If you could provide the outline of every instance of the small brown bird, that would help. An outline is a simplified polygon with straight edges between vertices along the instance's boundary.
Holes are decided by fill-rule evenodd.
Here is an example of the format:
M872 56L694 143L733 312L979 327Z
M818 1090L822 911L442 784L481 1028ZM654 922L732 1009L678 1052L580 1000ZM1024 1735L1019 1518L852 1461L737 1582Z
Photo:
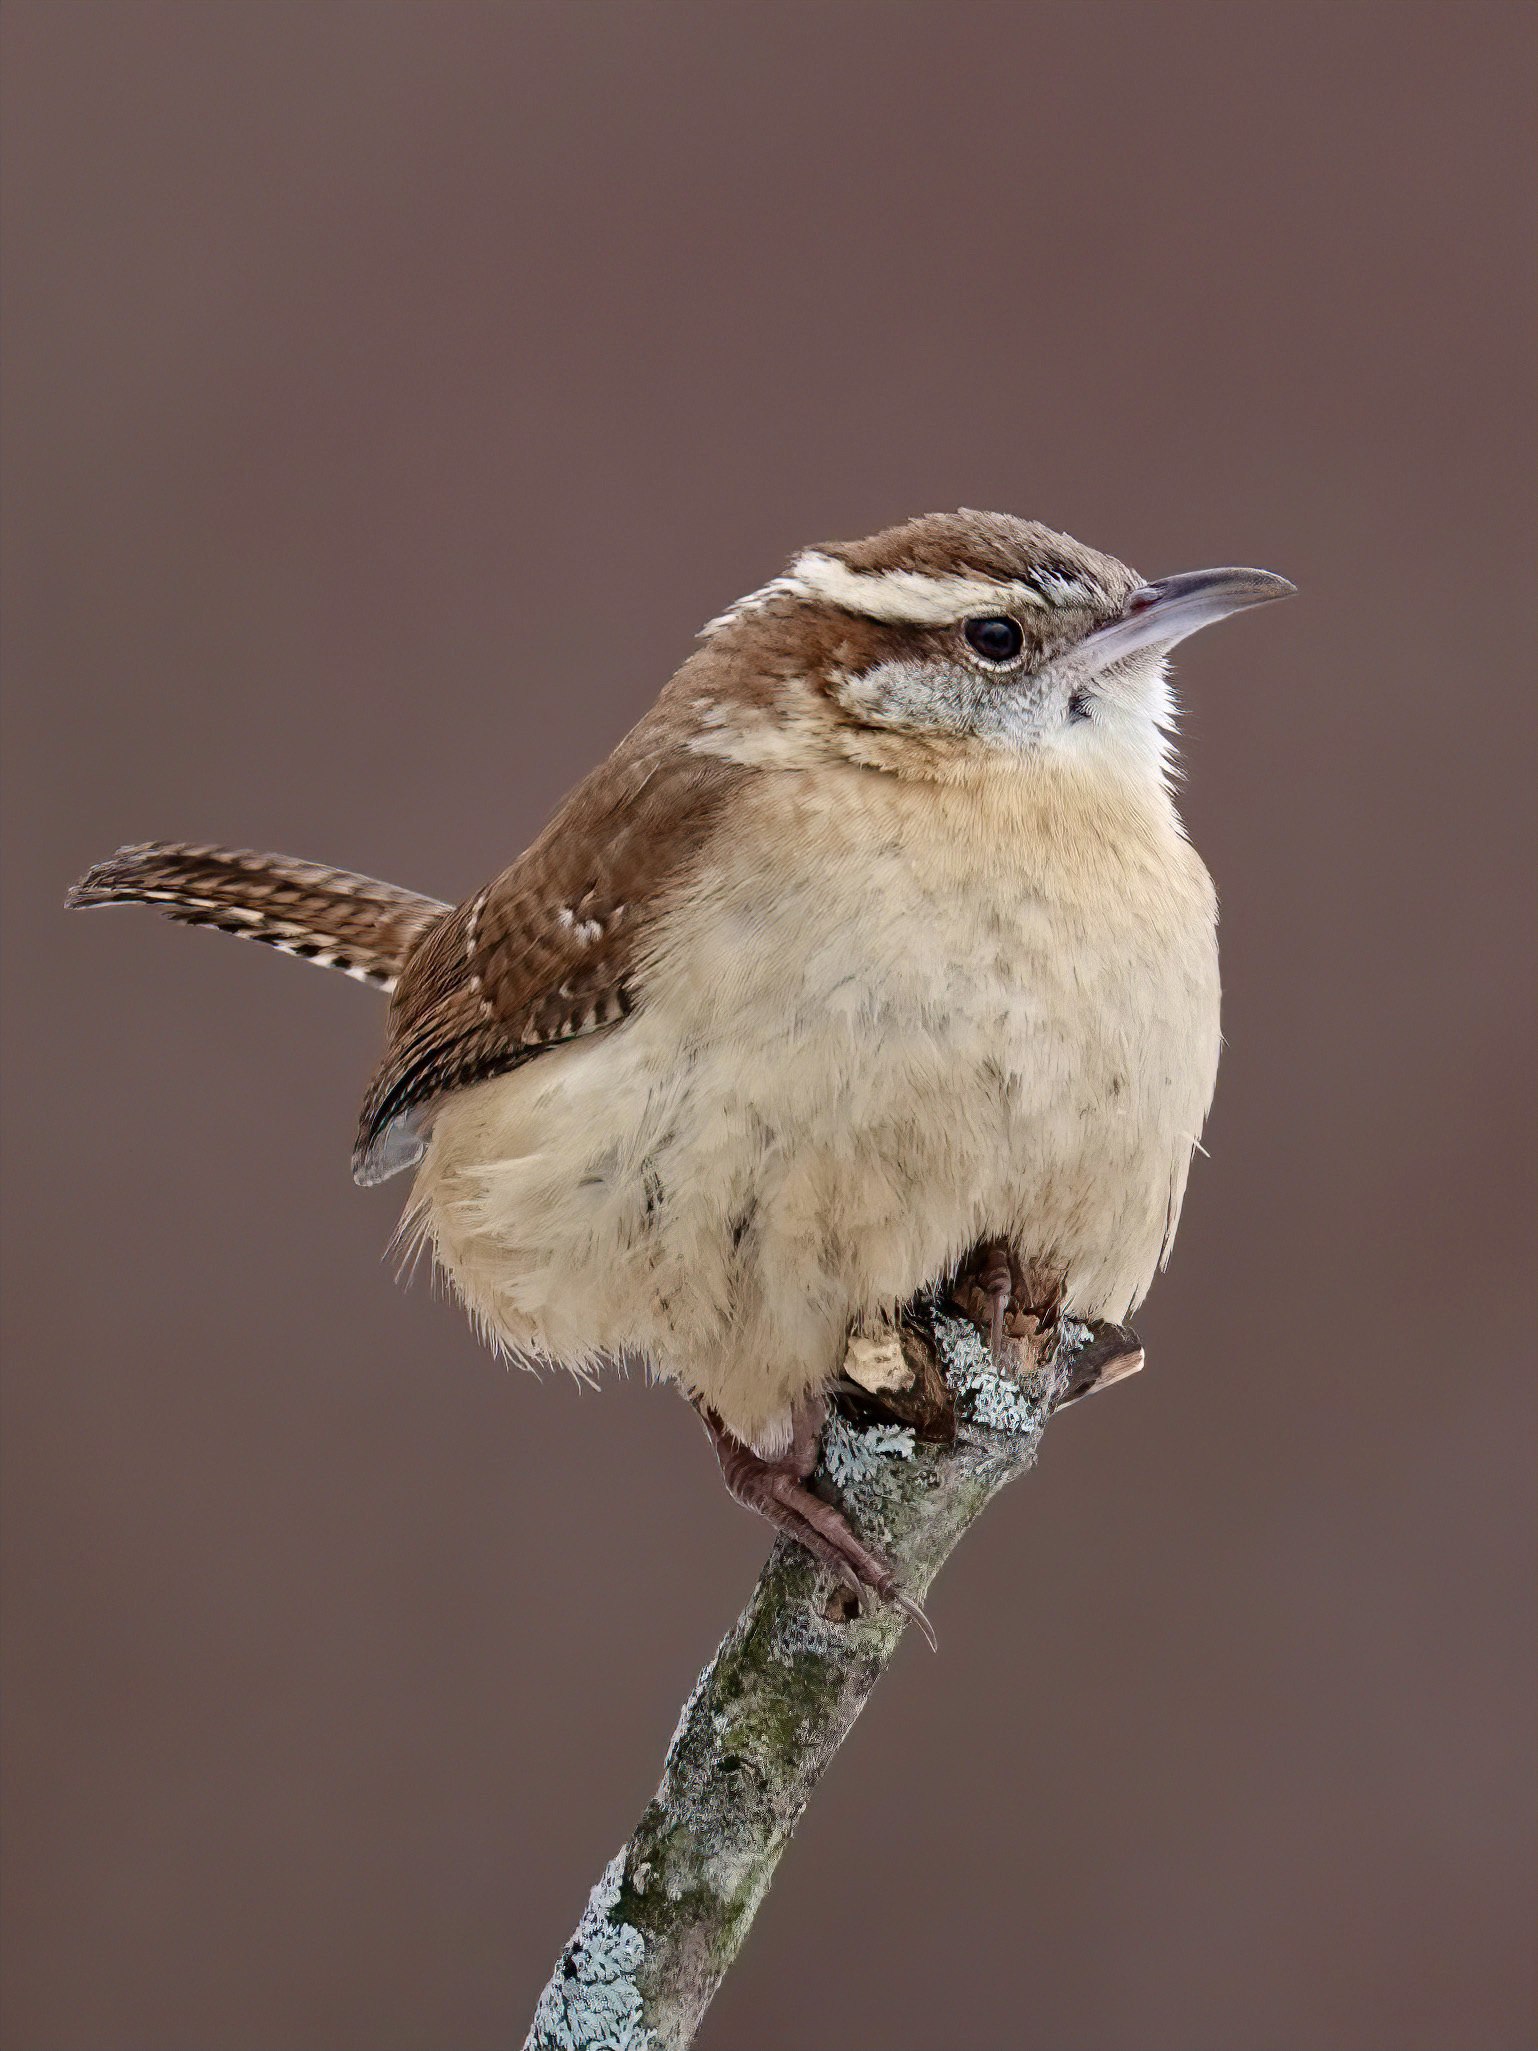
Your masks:
M1031 521L963 510L801 553L786 572L715 619L653 707L508 870L458 906L281 856L157 843L120 849L70 892L76 907L137 900L335 968L391 992L387 1052L363 1107L352 1172L364 1184L416 1168L406 1226L426 1239L483 1333L515 1357L584 1369L603 1357L635 1356L678 1383L706 1418L732 1491L850 1580L901 1601L891 1570L808 1485L827 1396L853 1329L875 1327L978 1250L996 1340L1022 1255L1076 1317L1121 1320L1139 1303L1169 1250L1219 1059L1214 891L1170 797L1168 650L1199 627L1294 588L1258 569L1213 569L1146 584L1123 564Z

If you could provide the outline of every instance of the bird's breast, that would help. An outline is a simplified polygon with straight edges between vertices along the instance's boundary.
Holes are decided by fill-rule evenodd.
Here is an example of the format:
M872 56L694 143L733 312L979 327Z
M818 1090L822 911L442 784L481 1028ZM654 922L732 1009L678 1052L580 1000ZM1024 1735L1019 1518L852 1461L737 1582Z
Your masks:
M1088 1278L1083 1301L1121 1311L1146 1285L1178 1208L1187 1160L1209 1102L1217 1057L1218 1007L1212 887L1163 798L1015 774L971 789L907 783L870 771L767 779L716 845L662 938L646 1000L671 1059L692 1077L694 1156L740 1187L750 1154L761 1200L800 1205L798 1240L823 1232L836 1260L870 1268L868 1288L903 1290L916 1263L931 1272L983 1231L1011 1230Z

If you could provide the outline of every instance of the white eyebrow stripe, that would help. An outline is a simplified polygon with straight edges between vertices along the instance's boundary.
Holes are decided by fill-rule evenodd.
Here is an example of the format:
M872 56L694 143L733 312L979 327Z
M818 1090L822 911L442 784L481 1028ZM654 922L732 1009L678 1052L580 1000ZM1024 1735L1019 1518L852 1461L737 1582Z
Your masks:
M1052 603L1067 605L1093 605L1096 601L1096 593L1079 578L1066 576L1050 571L1037 571L1034 577Z
M908 570L857 573L838 560L810 550L797 558L790 575L810 595L872 619L923 625L941 625L977 612L1017 603L1041 608L1048 602L1034 586L1020 581L999 581L955 575L936 576Z
M1093 606L1099 596L1086 582L1051 571L1034 572L1031 581L930 574L906 570L860 572L819 551L809 550L797 557L789 572L746 595L700 630L703 638L780 598L820 600L874 621L920 625L943 625L974 615L1023 606L1046 609L1056 606Z

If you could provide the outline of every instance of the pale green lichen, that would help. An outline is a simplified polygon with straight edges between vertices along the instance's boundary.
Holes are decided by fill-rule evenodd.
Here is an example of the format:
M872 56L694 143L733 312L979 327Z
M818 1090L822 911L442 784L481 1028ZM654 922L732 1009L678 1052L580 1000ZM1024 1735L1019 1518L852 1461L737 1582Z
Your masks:
M539 2002L524 2051L645 2051L654 2034L642 2026L643 1999L634 1976L645 1955L645 1938L631 1923L613 1923L609 1917L619 1898L624 1862L623 1852L615 1856L593 1889L581 1920Z
M910 1460L914 1457L915 1437L912 1427L901 1425L854 1426L835 1413L829 1417L822 1440L822 1461L831 1480L840 1488L876 1479L883 1473L883 1462L893 1459Z
M1042 1407L1048 1393L1047 1379L1034 1368L1022 1378L998 1371L991 1350L974 1324L938 1314L935 1322L947 1379L955 1397L958 1418L988 1429L1021 1434L1035 1431L1042 1422Z
M1078 1320L1065 1316L1060 1321L1058 1332L1058 1360L1065 1361L1091 1343L1095 1334L1090 1326Z

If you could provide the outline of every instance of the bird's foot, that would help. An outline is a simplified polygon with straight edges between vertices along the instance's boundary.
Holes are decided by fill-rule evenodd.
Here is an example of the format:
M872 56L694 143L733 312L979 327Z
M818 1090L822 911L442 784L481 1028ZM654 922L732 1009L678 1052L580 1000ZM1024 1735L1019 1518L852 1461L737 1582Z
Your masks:
M950 1290L952 1304L987 1333L995 1362L1004 1361L1007 1342L1031 1343L1057 1323L1060 1310L1062 1279L1038 1262L1023 1262L1015 1248L1003 1239L981 1243L960 1267Z
M780 1456L767 1459L728 1431L714 1411L701 1402L695 1404L715 1448L727 1488L734 1498L801 1544L821 1564L831 1569L859 1601L872 1593L914 1620L934 1647L935 1636L921 1607L904 1593L889 1564L859 1539L844 1514L806 1485L816 1465L820 1435L827 1413L827 1400L819 1396L795 1406L791 1446Z

